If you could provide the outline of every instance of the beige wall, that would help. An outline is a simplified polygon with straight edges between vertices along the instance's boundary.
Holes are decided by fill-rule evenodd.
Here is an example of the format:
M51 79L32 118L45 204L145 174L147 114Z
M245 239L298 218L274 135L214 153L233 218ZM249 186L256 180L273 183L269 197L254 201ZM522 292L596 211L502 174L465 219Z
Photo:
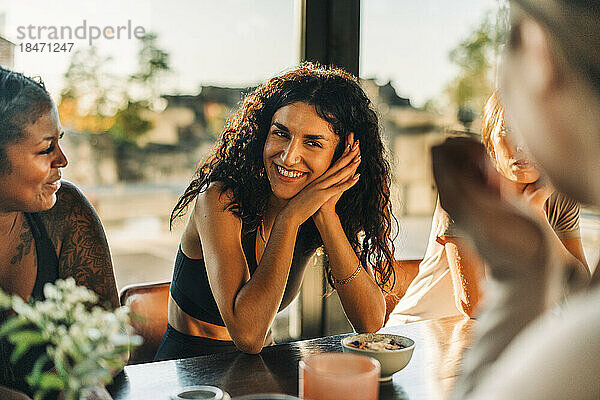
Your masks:
M194 121L195 117L193 111L187 108L181 107L170 107L159 113L151 111L144 113L143 117L149 120L153 123L153 128L144 135L139 144L151 143L166 144L177 144L179 140L178 131L179 127L185 127L191 125Z

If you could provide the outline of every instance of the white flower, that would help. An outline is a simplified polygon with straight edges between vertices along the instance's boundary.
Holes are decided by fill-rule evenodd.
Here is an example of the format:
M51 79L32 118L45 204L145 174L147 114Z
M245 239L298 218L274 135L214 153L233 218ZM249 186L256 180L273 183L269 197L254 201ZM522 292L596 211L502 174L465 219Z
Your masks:
M113 334L109 339L110 343L114 346L117 347L122 346L126 346L130 344L130 340L128 336L123 334Z
M54 285L50 283L46 283L43 288L44 296L48 299L57 299L60 297L60 293Z
M20 318L32 323L48 342L47 353L56 368L54 369L65 386L65 398L78 398L83 387L107 383L110 379L115 363L122 364L129 345L137 345L141 343L141 337L130 334L134 330L129 324L129 309L125 307L109 312L97 306L87 308L98 302L98 295L84 287L77 286L73 277L63 280L59 280L52 284L46 284L44 288L45 301L29 305L17 296L8 296L0 289L0 306L12 307Z
M87 332L88 337L93 340L99 340L102 336L102 335L99 329L95 328L91 328L93 329L88 329Z

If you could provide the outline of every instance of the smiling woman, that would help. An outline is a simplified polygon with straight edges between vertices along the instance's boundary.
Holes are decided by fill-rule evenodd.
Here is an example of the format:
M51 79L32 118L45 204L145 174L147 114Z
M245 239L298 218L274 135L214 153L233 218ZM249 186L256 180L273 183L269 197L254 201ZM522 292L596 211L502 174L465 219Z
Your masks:
M392 216L389 195L390 176L376 115L369 100L354 77L341 70L306 64L298 69L272 79L247 96L221 137L211 158L199 167L196 175L173 211L172 220L183 213L187 206L194 203L176 259L169 306L169 323L156 359L178 358L238 349L248 353L257 353L270 341L269 330L277 312L287 307L298 294L308 259L318 248L323 247L328 257L327 270L329 281L337 291L349 320L358 332L374 332L382 326L385 314L385 303L382 290L393 278L391 240Z
M20 74L0 67L0 176L2 180L0 192L0 287L6 292L33 301L44 299L43 286L49 282L53 282L59 278L73 277L79 285L83 285L95 291L99 296L101 304L111 308L118 306L118 301L110 254L102 226L92 206L74 185L61 180L61 169L67 165L67 159L60 146L59 139L63 136L56 107L42 84ZM34 362L45 349L44 345L32 348L15 366L8 361L12 350L10 343L0 341L0 384L25 392L31 391L23 378L32 371ZM0 322L4 321L6 314L1 314Z
M301 102L296 102L281 108L275 112L268 136L265 143L263 154L264 166L275 197L282 199L288 199L294 196L311 181L325 172L329 167L339 140L327 122L322 119L317 115L314 106Z
M41 116L32 124L24 128L24 136L22 140L6 149L6 166L10 171L4 178L6 192L1 193L3 208L13 208L31 212L50 209L56 201L56 193L60 187L60 168L67 166L67 160L58 144L58 140L62 137L56 107L52 106L48 111Z

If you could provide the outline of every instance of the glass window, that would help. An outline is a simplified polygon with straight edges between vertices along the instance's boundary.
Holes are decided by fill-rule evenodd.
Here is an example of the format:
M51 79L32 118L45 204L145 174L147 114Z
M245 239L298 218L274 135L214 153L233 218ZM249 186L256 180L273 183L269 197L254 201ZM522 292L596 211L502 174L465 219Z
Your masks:
M14 68L27 74L41 76L59 107L63 124L67 131L63 144L71 164L64 170L64 177L80 186L95 206L105 227L112 252L119 289L130 283L170 279L175 253L186 218L181 218L169 233L168 221L171 209L186 186L198 162L204 157L221 130L228 114L241 98L243 92L276 74L297 64L299 52L294 1L243 1L181 0L168 2L155 0L85 2L64 0L48 3L9 0L2 5L0 34L14 43ZM153 33L154 38L144 41L139 38Z
M422 259L427 242L436 198L436 193L430 165L429 148L448 134L468 130L458 119L458 106L452 89L463 72L458 64L452 60L452 52L473 37L474 33L483 26L494 29L499 6L498 0L462 0L449 2L440 0L410 1L378 0L362 0L361 7L360 73L364 85L377 106L393 162L393 187L392 194L395 213L400 222L401 230L396 243L396 259ZM490 63L486 73L487 82L490 87L494 84L495 55L486 53ZM467 103L475 115L479 114L480 100ZM484 88L482 96L489 96L491 89ZM478 127L471 125L471 130L475 132Z

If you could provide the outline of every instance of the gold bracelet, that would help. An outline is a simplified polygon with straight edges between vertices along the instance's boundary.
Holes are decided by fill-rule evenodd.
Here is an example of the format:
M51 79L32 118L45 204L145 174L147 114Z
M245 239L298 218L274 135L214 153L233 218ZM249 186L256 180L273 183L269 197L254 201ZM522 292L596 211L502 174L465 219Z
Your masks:
M362 268L360 261L359 261L356 269L349 277L345 278L346 279L339 280L334 277L334 282L336 285L342 285L346 284L350 282L358 275Z

